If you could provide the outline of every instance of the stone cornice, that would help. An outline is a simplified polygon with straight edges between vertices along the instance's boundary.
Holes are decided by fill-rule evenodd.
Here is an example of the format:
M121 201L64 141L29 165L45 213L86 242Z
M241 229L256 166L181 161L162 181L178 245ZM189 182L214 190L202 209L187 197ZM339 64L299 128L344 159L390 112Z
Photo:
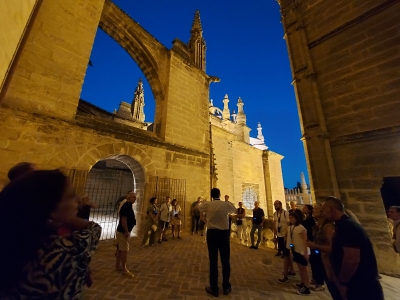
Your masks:
M332 146L338 146L344 144L349 144L358 142L362 142L372 140L376 140L382 138L395 137L399 137L400 131L400 126L396 126L394 127L390 127L371 130L362 132L343 135L336 137L332 138L330 142Z
M93 130L95 134L102 135L106 135L125 142L130 142L159 148L163 148L170 151L187 154L188 155L199 156L203 158L208 158L211 154L188 148L167 143L161 140L155 133L136 128L104 118L89 115L87 116L77 115L74 120L67 120L24 111L19 109L9 108L8 106L2 105L0 108L0 117L5 120L6 116L16 118L26 121L40 124L44 124L49 127L48 133L51 134L52 128L67 126L77 126L81 128Z

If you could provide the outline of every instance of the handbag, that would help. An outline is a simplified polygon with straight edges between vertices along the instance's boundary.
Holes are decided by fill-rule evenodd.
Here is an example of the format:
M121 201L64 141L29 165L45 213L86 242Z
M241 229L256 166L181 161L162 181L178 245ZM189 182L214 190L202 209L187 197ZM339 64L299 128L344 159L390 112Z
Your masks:
M242 219L237 219L236 221L236 225L242 225L243 221Z

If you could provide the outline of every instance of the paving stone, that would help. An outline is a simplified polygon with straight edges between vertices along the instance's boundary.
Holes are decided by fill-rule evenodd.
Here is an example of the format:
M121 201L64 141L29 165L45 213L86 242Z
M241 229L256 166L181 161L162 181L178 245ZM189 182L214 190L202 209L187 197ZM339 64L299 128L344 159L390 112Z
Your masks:
M131 249L128 255L128 268L135 274L135 278L128 278L115 271L115 248L110 241L101 241L91 263L93 285L84 291L83 300L102 299L152 299L191 300L212 299L213 297L207 294L204 289L208 284L208 270L209 264L207 247L199 235L190 235L181 240L170 240L154 247L147 247L140 251L141 239L135 238L131 239ZM265 248L257 250L252 250L243 245L238 245L235 240L231 240L231 275L232 293L224 298L237 300L246 299L290 300L303 299L303 297L296 294L292 284L300 281L298 274L295 278L290 278L290 282L286 284L279 284L275 281L280 277L283 267L283 259L274 257L275 251ZM381 276L386 300L397 300L400 293L400 279L386 276ZM306 299L331 299L329 292L314 292ZM221 265L219 271L219 282L222 283ZM265 264L266 259L271 263Z

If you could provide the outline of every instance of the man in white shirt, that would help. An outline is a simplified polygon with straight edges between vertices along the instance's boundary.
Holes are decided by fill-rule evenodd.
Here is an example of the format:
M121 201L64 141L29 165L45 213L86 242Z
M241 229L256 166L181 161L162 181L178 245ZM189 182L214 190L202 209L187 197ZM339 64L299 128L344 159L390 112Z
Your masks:
M278 200L277 199L274 203L275 210L276 210L274 214L274 221L273 225L274 237L276 238L278 246L278 252L275 256L283 256L285 252L286 248L286 240L288 231L289 219L289 213L285 210L282 207L282 202Z
M199 206L200 213L205 212L207 217L207 241L210 264L210 286L206 287L206 292L217 298L219 294L218 279L218 252L220 253L222 268L223 284L223 294L228 295L231 291L231 285L229 280L230 276L230 239L228 215L236 212L235 206L230 201L220 201L220 190L214 187L211 191L211 197L215 200L203 203Z
M278 200L274 201L274 206L276 211L274 214L274 221L273 225L274 237L277 241L278 247L278 252L276 256L282 255L284 259L284 278L286 278L286 275L295 276L295 274L292 261L290 257L290 250L286 246L288 231L288 227L290 222L289 219L289 213L282 208L282 202ZM281 283L283 282L277 281Z
M160 212L159 210L160 216L160 221L159 225L160 231L160 236L158 242L159 243L161 243L161 241L168 241L164 236L168 228L171 216L172 210L172 206L170 203L171 199L168 195L165 202L160 208Z
M394 249L396 253L400 253L400 206L391 206L388 211L388 216L393 222L393 243Z

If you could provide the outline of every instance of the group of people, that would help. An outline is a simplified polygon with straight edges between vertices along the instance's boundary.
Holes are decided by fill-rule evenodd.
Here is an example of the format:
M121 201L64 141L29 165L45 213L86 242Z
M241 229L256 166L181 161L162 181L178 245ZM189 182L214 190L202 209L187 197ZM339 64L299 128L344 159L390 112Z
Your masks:
M21 163L9 170L10 183L0 192L0 238L7 246L0 247L0 299L80 299L84 286L91 284L89 262L98 245L101 232L99 224L88 221L90 208L94 205L86 198L80 199L67 177L60 170L38 170L34 164ZM335 197L327 197L323 203L314 206L304 205L300 211L293 202L289 211L284 210L279 199L274 202L273 232L278 248L276 256L283 257L283 276L277 281L283 284L289 282L289 275L295 275L292 261L297 264L301 282L295 285L300 295L309 295L311 287L318 292L326 285L334 300L372 299L377 300L384 299L378 273L377 264L370 239L356 218L345 211L343 203ZM202 201L201 197L191 206L192 220L192 234L198 231L200 222L204 223L209 258L210 284L206 288L206 292L214 296L219 296L218 277L218 253L221 258L223 280L222 284L223 294L228 295L232 290L230 282L230 239L231 215L235 214L239 240L242 236L246 210L240 201L237 209L229 200L229 196L225 195L225 201L220 200L220 190L214 187L210 193L214 201ZM181 239L182 211L176 200L167 197L159 209L154 196L149 202L146 212L145 233L142 242L142 248L149 242L150 247L155 245L157 232L159 236L158 243L167 242L166 232L171 225L173 238ZM118 208L119 219L116 234L117 245L116 258L116 270L129 277L135 277L126 267L131 233L136 223L133 205L137 199L135 192L130 192ZM250 236L252 249L257 249L262 239L262 230L265 218L263 209L255 202ZM388 215L394 222L394 250L400 251L400 207L390 207ZM309 276L308 263L311 267L312 281ZM257 243L253 236L258 231ZM23 231L24 239L19 235Z
M294 284L299 295L309 295L311 286L315 291L323 291L325 283L331 295L334 300L352 300L365 299L384 300L383 292L379 279L377 263L371 242L366 232L353 214L349 211L345 211L343 203L338 198L330 196L321 204L303 206L302 210L296 208L296 204L292 202L290 211L283 210L282 201L276 200L274 204L275 210L273 223L274 239L278 246L277 257L283 257L283 275L277 282L284 284L290 281L288 276L296 275L293 266L294 261L297 265L301 281ZM230 282L230 237L229 215L237 213L238 227L246 214L240 203L238 210L228 199L220 202L220 191L215 188L210 192L214 201L199 203L198 208L201 217L206 215L207 227L207 242L210 264L210 285L206 287L206 292L216 297L219 295L218 278L218 251L221 258L223 280L222 285L224 296L233 291ZM262 230L265 216L257 201L253 210L252 227L250 235L252 243L250 249L257 249L262 239ZM394 235L396 235L400 221L400 210L392 206L388 215L394 220ZM255 230L259 232L256 245L254 241ZM308 265L311 265L312 280L310 280Z
M78 217L78 206L81 202L67 176L58 170L38 170L34 164L28 163L19 163L8 172L10 183L5 186L0 193L0 239L2 243L0 250L0 299L80 299L83 287L91 284L89 264L92 256L98 244L102 228L98 224L88 221L85 217L88 209L82 208ZM82 207L89 204L84 199Z
M150 199L146 212L147 218L147 224L145 230L145 234L142 241L142 249L148 242L150 246L155 246L155 241L157 232L159 233L159 237L158 242L160 244L164 241L169 241L166 237L166 233L169 229L170 224L171 225L172 239L175 239L175 235L176 233L177 239L181 239L182 211L176 199L171 200L171 197L167 196L164 203L163 203L158 210L157 203L158 199L154 197Z
M301 210L297 209L295 203L291 203L291 210L287 211L282 208L282 202L278 200L274 202L275 209L274 218L274 235L278 245L278 252L276 256L284 258L283 277L277 280L283 284L289 281L288 276L295 275L292 262L296 262L300 274L301 282L293 285L298 289L297 293L301 295L309 295L311 286L315 291L324 290L324 282L334 300L373 299L379 300L383 299L383 292L380 284L376 260L370 240L367 234L356 218L349 212L345 213L344 204L338 199L332 196L326 198L324 202L313 206L305 204ZM310 280L308 269L308 263L311 267L312 280Z

